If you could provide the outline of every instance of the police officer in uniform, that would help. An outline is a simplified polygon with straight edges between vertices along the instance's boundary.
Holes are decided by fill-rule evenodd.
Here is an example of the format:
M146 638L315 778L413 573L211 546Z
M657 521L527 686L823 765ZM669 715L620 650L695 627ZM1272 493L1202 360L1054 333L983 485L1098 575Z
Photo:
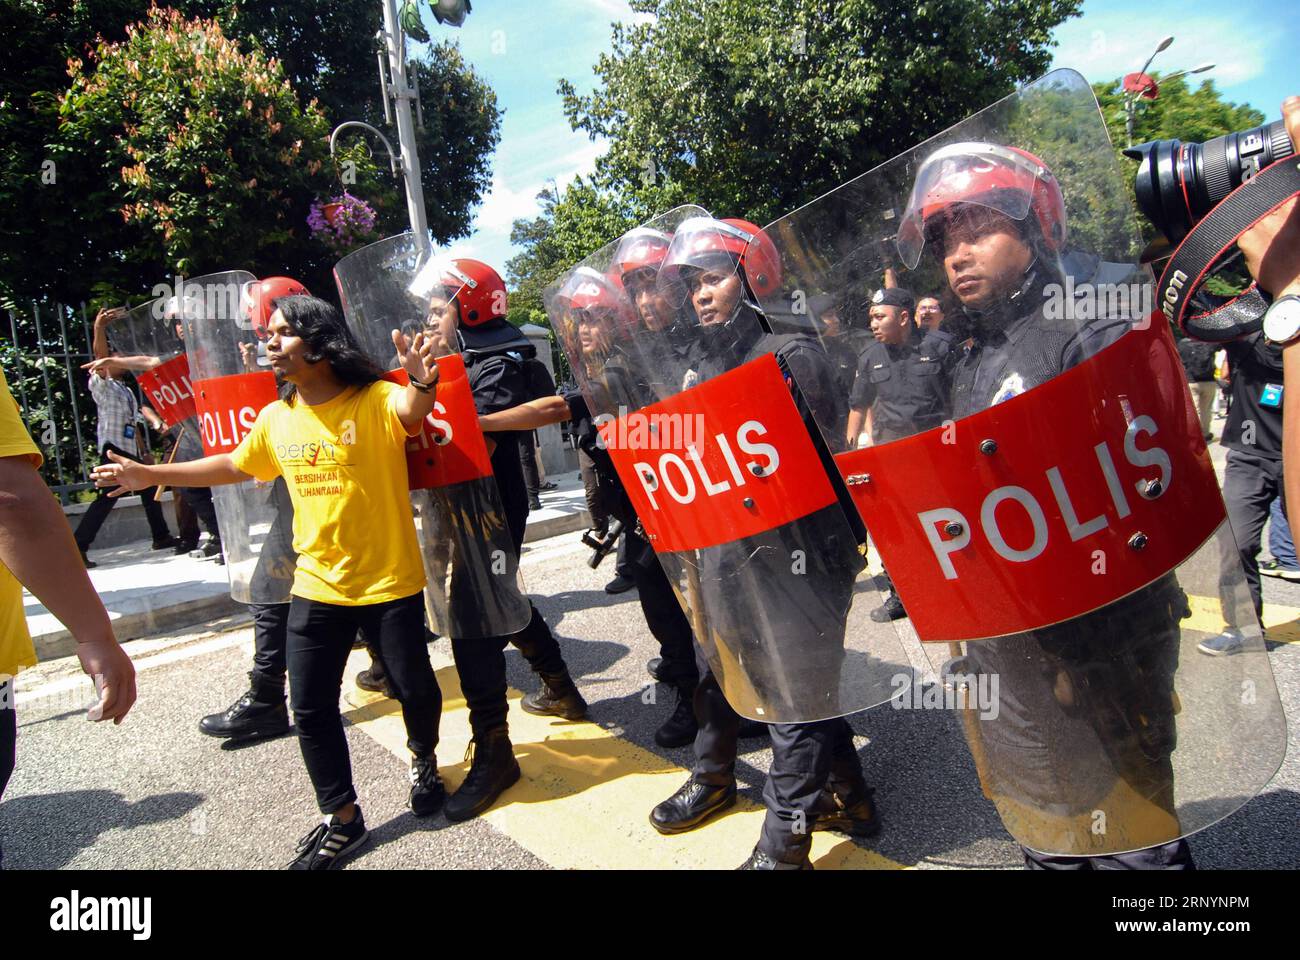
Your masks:
M850 403L846 443L850 449L856 446L869 410L873 444L881 444L940 426L949 414L949 337L932 335L915 327L913 320L914 301L911 293L900 287L879 288L872 297L870 313L874 342L863 351ZM886 622L907 616L886 572L889 593L884 603L870 614L875 622Z
M529 713L578 720L586 718L587 705L573 681L551 629L534 606L529 624L517 635L452 641L453 654L470 714L473 735L471 768L460 788L446 800L445 813L452 821L463 821L481 814L521 775L508 734L504 649L508 642L518 648L542 682L541 689L524 697L521 707ZM479 415L509 410L529 402L531 396L525 363L536 356L534 346L506 320L507 302L505 285L494 268L470 258L448 261L443 287L435 287L425 324L440 333L450 352L461 352ZM517 428L490 433L495 444L490 462L517 554L521 551L529 509L518 445L526 435ZM449 300L444 290L456 293Z
M1176 824L1171 756L1176 744L1174 676L1179 664L1179 620L1191 614L1173 573L1099 610L1057 626L968 644L966 660L975 673L1000 677L999 717L980 722L984 770L996 778L996 794L1022 805L1024 811L1087 808L1099 789L1122 789L1137 797L1148 819L1165 817ZM950 316L959 312L973 334L954 363L951 416L957 420L1017 396L1088 359L1128 330L1127 320L1105 318L1080 327L1045 312L1047 285L1063 285L1062 261L1066 234L1065 205L1058 182L1040 159L1022 150L979 143L956 143L940 149L921 166L908 215L918 220L917 238L941 261L953 298ZM1194 864L1185 838L1173 842L1108 856L1056 856L1021 847L1029 869L1192 869Z
M791 386L805 422L812 425L812 408L823 409L842 431L846 408L830 361L811 329L789 326L777 331L769 320L759 320L758 297L779 285L780 261L774 246L756 225L740 220L714 221L701 240L683 245L684 258L661 268L661 285L671 267L687 283L689 307L702 327L694 367L684 379L687 386L772 352ZM814 722L769 724L773 757L763 795L767 811L760 840L742 869L810 869L811 830L834 829L865 837L878 831L879 823L846 720L842 718ZM701 679L694 698L699 730L695 740L696 759L689 781L651 812L651 823L661 834L688 832L736 802L735 766L740 718L728 703L709 666L700 653ZM840 543L833 534L823 546L828 554L854 552L856 564L839 555L826 569L862 569L856 544ZM843 622L821 629L823 644L810 644L806 656L834 656L833 645L842 644ZM824 592L852 591L852 584L810 575ZM713 628L741 633L753 627L724 621Z

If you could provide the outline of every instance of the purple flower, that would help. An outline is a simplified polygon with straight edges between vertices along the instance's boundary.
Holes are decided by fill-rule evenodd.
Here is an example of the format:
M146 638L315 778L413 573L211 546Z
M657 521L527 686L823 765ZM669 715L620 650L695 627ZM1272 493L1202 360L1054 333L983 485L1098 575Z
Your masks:
M306 220L313 236L335 251L344 252L371 237L375 228L376 214L373 208L363 200L345 192L326 201L314 201ZM328 215L326 207L332 207Z

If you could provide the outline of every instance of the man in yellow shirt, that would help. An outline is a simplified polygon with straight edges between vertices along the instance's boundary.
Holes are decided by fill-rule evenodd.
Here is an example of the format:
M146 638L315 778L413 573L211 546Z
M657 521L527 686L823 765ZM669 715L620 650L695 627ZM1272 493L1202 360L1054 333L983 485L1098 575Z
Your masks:
M91 720L111 719L119 724L133 705L136 696L134 667L114 636L107 613L82 565L68 522L38 472L43 459L25 427L4 377L0 372L0 797L14 768L16 739L13 676L38 662L23 612L22 589L24 585L67 627L78 643L78 654L84 671L95 679L101 698L88 714Z
M114 495L156 484L205 486L284 477L294 508L294 549L298 556L288 622L288 670L292 705L303 757L325 820L300 842L292 869L329 869L357 850L368 837L355 792L339 704L342 675L358 628L374 641L401 706L412 755L410 805L417 817L436 813L446 796L434 758L442 700L424 639L424 570L410 505L405 448L433 407L437 372L432 341L417 333L413 344L396 330L392 338L410 385L404 387L384 380L333 306L307 295L279 298L268 327L267 356L281 383L281 399L263 408L250 432L233 452L186 463L147 466L119 457L94 472L99 486L121 486Z

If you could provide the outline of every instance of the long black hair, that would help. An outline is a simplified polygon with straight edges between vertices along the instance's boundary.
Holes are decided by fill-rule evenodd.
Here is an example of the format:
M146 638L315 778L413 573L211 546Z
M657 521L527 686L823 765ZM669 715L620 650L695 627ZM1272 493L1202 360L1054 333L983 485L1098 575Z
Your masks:
M381 379L383 371L362 349L351 330L336 309L329 302L307 295L294 295L273 300L272 307L280 311L294 334L304 340L308 349L305 359L311 363L328 362L335 376L347 386L364 386ZM291 401L296 395L296 386L288 381L281 381L278 394L282 400Z

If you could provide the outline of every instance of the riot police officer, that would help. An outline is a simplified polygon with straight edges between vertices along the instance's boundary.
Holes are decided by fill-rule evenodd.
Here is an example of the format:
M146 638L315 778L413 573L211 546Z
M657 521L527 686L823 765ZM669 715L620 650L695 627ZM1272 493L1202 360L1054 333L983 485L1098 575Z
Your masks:
M772 243L756 225L742 220L698 219L680 227L658 277L661 286L676 290L701 328L685 385L701 382L773 353L807 426L817 408L843 431L846 408L833 368L811 328L760 321L756 303L780 283L781 263ZM767 811L761 836L744 869L810 869L811 829L840 829L862 837L877 832L879 823L846 720L838 717L811 723L770 723L773 759L763 794ZM689 781L651 812L651 824L663 834L690 831L736 801L735 766L740 721L701 650L701 678L694 700L699 729L695 742L696 759ZM792 595L788 627L802 638L797 655L819 676L833 676L843 655L844 611L863 562L856 546L829 526L816 562L826 564L810 579L823 596L837 598L820 609ZM727 605L712 597L716 610L710 643L735 646L730 655L755 671L748 679L764 696L780 698L784 686L780 663L764 663L762 653L751 645L752 624L742 624L727 616ZM732 561L719 556L717 570L703 569L699 578L725 584L740 575L763 581L762 564L783 562L777 557L761 558L759 550L737 561L747 567L743 574L727 569ZM836 522L824 514L805 522ZM827 617L813 627L809 618Z
M579 720L586 717L587 704L574 684L555 637L534 606L529 624L517 634L493 638L452 639L453 653L468 707L474 739L472 764L464 782L447 800L445 813L453 821L467 820L482 813L521 775L508 734L504 648L508 642L518 648L542 682L541 689L524 697L521 707L529 713ZM449 352L461 352L479 415L509 410L528 402L532 396L524 363L536 356L534 346L506 320L507 300L505 285L493 267L472 259L455 259L442 264L442 283L434 287L425 324L441 334ZM523 544L529 504L519 453L522 435L517 428L494 432L491 462L517 558Z

